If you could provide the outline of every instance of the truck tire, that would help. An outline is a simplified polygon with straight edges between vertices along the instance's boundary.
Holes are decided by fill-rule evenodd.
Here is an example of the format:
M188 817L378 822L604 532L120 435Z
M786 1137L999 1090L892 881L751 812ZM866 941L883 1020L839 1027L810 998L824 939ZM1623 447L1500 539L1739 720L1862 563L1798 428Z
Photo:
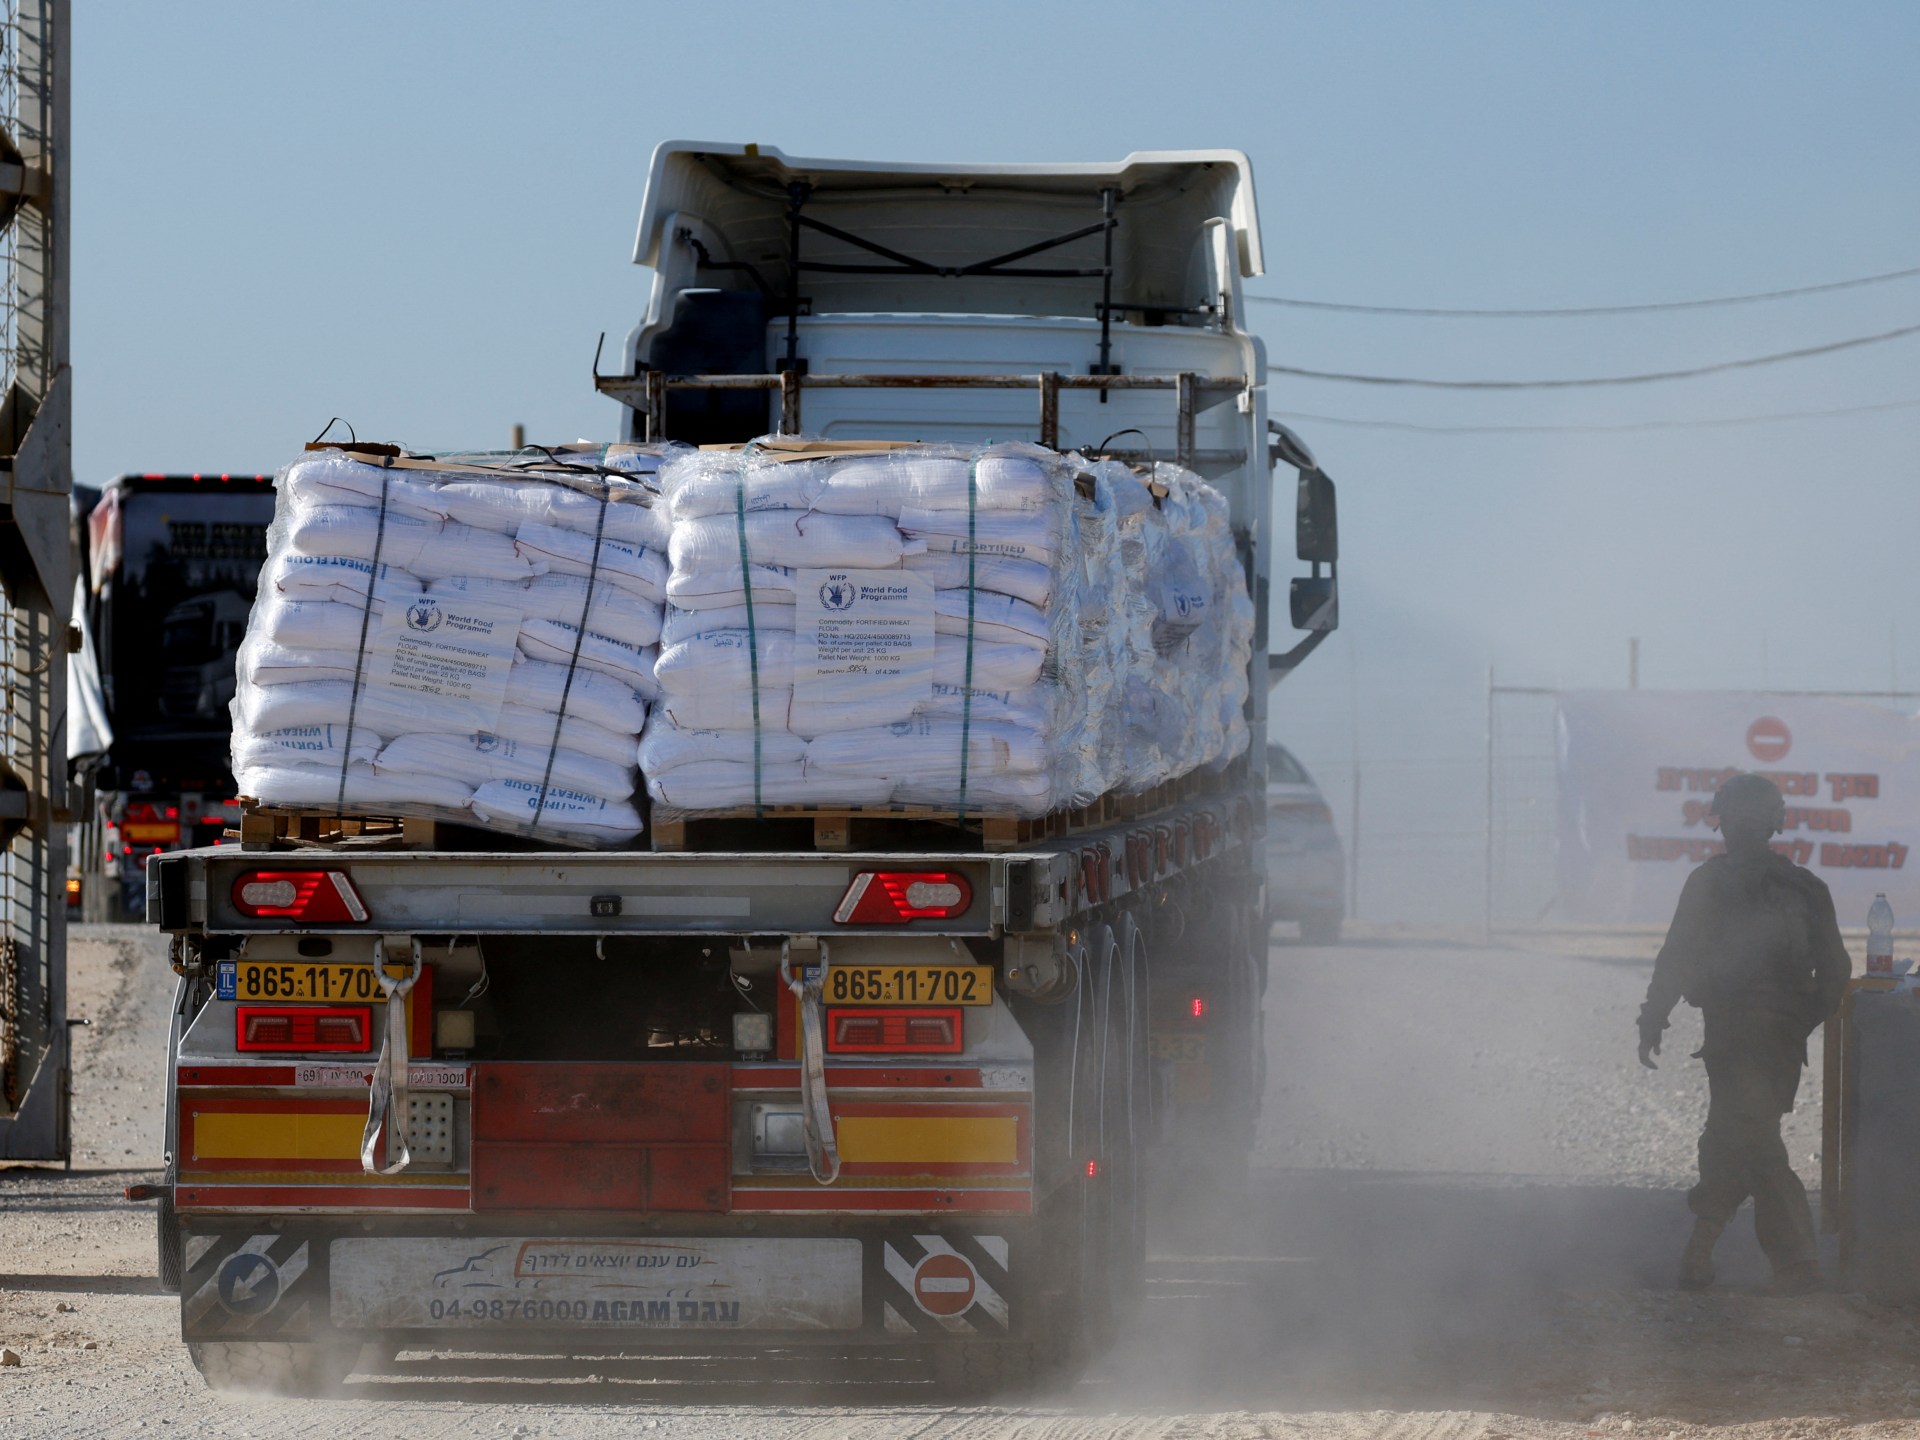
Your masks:
M1120 1073L1108 1089L1115 1116L1109 1125L1121 1140L1116 1148L1114 1225L1108 1246L1119 1313L1133 1313L1144 1296L1146 1243L1146 1155L1151 1154L1154 1135L1150 1048L1150 969L1146 933L1131 913L1122 916L1116 928L1117 953L1112 1042L1121 1061Z
M357 1359L359 1346L318 1342L232 1342L208 1341L188 1343L189 1354L211 1390L290 1396L320 1396L346 1379Z
M157 1272L159 1287L165 1293L178 1294L181 1288L183 1264L183 1239L177 1213L170 1195L163 1195L158 1204L156 1218L157 1240Z
M1078 1177L1082 1199L1073 1250L1075 1306L1060 1328L1074 1369L1110 1349L1124 1316L1134 1313L1144 1287L1145 1233L1139 1160L1149 1141L1148 1056L1149 1030L1143 938L1129 915L1117 927L1097 924L1090 933L1089 1002L1082 1024L1081 1078L1076 1085L1083 1105L1083 1156L1099 1159L1098 1174Z
M930 1361L934 1386L942 1396L956 1400L1031 1399L1048 1390L1069 1387L1074 1379L1064 1348L1055 1342L1006 1340L954 1342L932 1346Z

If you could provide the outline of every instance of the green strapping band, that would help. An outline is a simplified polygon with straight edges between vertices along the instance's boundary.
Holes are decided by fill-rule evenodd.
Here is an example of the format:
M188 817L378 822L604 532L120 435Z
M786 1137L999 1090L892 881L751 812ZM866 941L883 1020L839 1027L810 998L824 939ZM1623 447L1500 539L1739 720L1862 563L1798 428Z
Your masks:
M754 806L757 819L763 814L762 793L762 725L759 693L757 641L747 536L745 525L744 493L747 457L751 452L750 445L736 473L736 520L749 642L750 678L754 744Z
M975 642L977 481L977 465L980 453L976 451L969 461L968 482L968 573L967 586L968 600L963 692L963 706L957 818L965 819L969 769L971 702Z

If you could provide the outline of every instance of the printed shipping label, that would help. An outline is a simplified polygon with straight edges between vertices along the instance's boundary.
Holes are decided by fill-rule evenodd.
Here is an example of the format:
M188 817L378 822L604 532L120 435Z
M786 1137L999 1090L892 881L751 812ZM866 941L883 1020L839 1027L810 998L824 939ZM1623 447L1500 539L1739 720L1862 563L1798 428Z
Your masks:
M563 1325L602 1329L853 1329L861 1322L862 1252L859 1240L840 1238L613 1238L602 1240L478 1236L458 1238L379 1238L334 1240L330 1246L331 1319L345 1328L519 1328Z
M500 718L523 615L518 608L454 597L421 596L405 606L388 606L377 632L368 639L367 674L369 685L420 696L423 717L432 717L436 729L490 729Z
M900 570L802 570L795 574L796 606L794 660L794 698L803 703L878 699L923 701L931 697L935 636L933 587L926 578Z

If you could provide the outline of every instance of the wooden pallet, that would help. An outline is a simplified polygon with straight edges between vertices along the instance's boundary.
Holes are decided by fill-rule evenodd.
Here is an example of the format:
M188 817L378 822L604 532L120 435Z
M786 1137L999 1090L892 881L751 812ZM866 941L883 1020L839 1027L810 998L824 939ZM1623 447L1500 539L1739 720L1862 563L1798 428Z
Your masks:
M1035 818L995 814L958 816L952 809L904 805L829 807L785 805L734 808L669 819L654 816L649 831L653 851L720 850L761 847L744 843L749 836L740 827L784 822L787 830L800 838L811 828L811 848L817 851L935 849L961 838L991 852L1031 846L1155 813L1202 791L1213 778L1190 775L1134 796L1106 795L1086 807L1055 811Z
M937 849L971 845L990 852L1022 848L1153 815L1232 780L1235 769L1220 775L1189 774L1135 795L1104 795L1088 806L1029 818L1002 814L957 814L949 808L904 805L821 807L787 805L734 808L669 819L654 815L647 834L653 851L767 850L768 833L777 829L781 848L810 848L817 851ZM448 826L430 819L368 815L344 816L324 807L267 806L243 797L241 824L225 833L245 850L304 848L369 849L446 849Z
M292 807L264 806L243 797L240 826L226 831L226 838L237 839L244 851L299 848L386 849L436 849L438 823L432 820L407 817L343 816L327 810Z

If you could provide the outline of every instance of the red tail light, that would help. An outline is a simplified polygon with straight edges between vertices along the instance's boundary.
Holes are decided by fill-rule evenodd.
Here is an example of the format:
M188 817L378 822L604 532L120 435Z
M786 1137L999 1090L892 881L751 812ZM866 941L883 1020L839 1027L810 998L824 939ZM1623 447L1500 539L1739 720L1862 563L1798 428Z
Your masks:
M921 919L948 918L963 914L971 906L972 888L963 874L942 872L861 872L855 876L833 916L839 924L899 924Z
M1190 1001L1190 1014L1193 1019L1200 1020L1205 1018L1207 1005L1204 997L1196 995Z
M239 1006L236 1018L236 1048L243 1052L367 1052L371 1047L372 1030L369 1007L329 1008L286 1006Z
M365 923L370 916L345 872L331 871L261 870L241 873L233 883L231 895L233 905L241 914L255 918L284 918L310 923Z
M828 1009L826 1049L831 1053L959 1053L964 1045L963 1011L958 1007L935 1009Z

